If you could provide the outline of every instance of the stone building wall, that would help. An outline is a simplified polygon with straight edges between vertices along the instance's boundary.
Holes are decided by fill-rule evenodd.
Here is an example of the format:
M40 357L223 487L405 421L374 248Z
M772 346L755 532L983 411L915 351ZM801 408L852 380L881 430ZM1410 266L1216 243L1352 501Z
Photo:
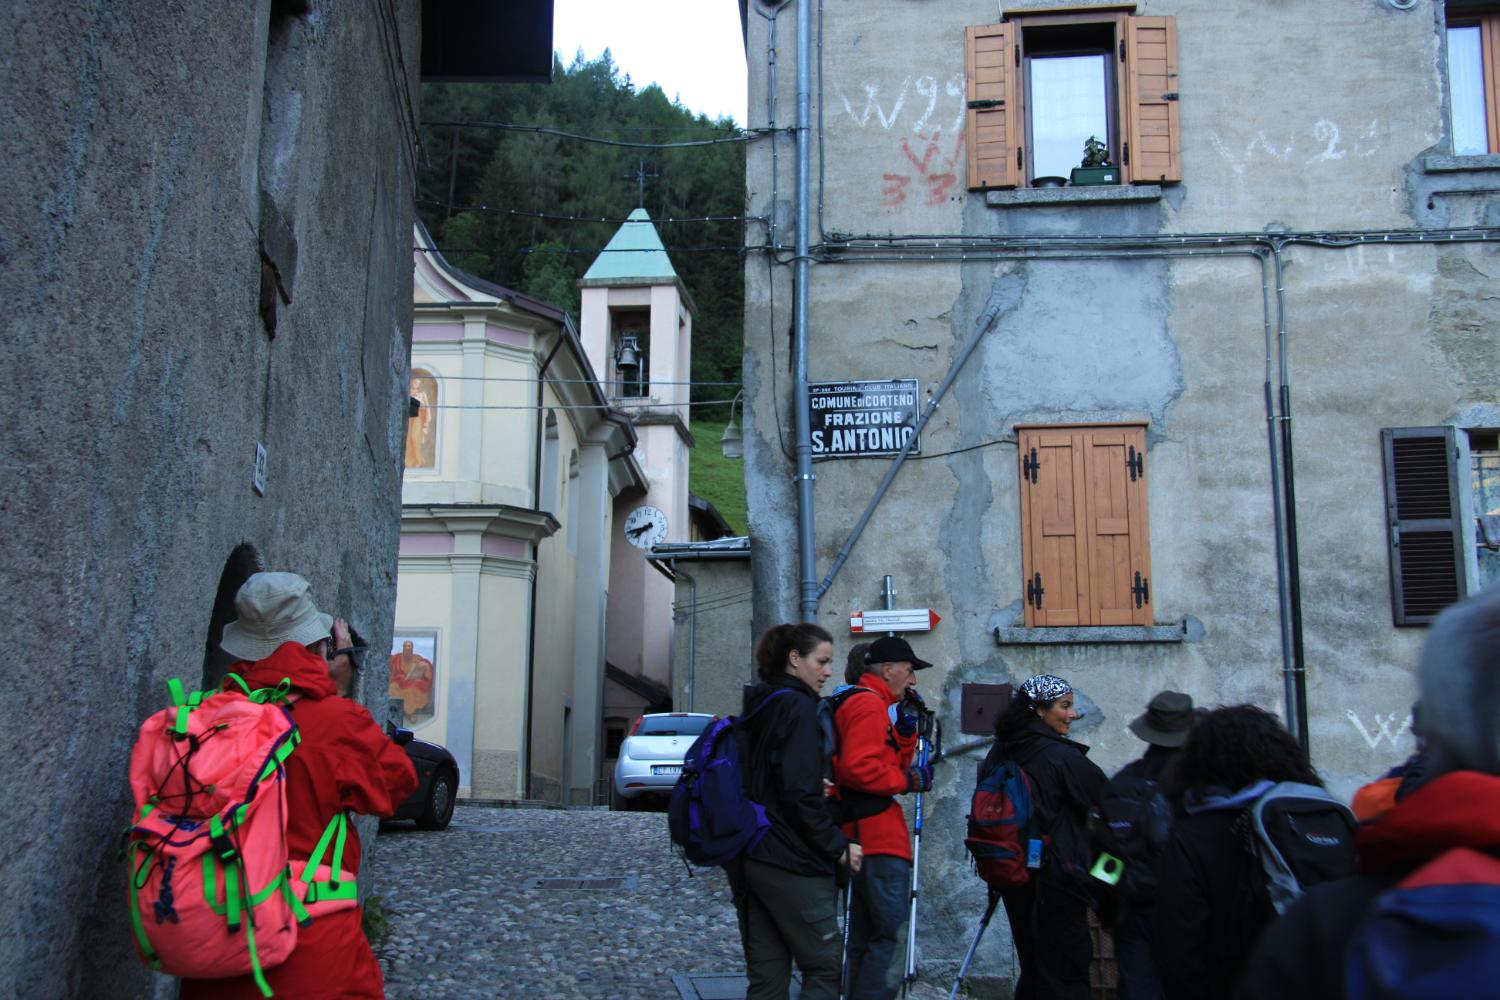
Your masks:
M168 994L171 981L152 978L132 956L116 840L129 818L127 755L141 719L164 703L167 678L202 681L221 575L234 548L249 542L264 566L305 574L321 607L348 616L377 651L389 643L395 582L411 309L410 243L419 33L417 6L250 2L210 10L124 0L45 2L7 5L0 15L0 187L0 295L6 301L0 382L11 409L0 457L7 488L0 509L5 542L0 594L8 620L11 705L1 789L12 823L0 869L7 905L0 919L0 993L40 997ZM385 657L372 657L361 692L385 716ZM265 496L251 488L257 442L268 452Z

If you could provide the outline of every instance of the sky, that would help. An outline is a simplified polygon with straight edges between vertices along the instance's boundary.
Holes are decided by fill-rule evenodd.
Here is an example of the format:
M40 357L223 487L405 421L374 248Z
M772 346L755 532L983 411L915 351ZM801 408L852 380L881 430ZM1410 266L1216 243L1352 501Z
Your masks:
M553 48L566 66L581 47L587 59L597 58L607 47L622 75L627 73L638 91L654 82L689 110L716 118L726 115L742 126L746 124L748 88L737 0L555 0Z

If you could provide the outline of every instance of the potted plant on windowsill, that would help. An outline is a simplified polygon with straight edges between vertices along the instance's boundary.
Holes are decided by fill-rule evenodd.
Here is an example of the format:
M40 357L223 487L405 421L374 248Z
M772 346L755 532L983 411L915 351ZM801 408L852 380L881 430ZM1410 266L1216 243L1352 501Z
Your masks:
M1072 185L1113 185L1120 183L1120 173L1118 168L1112 165L1108 146L1092 134L1084 143L1084 155L1080 166L1072 169L1070 177Z

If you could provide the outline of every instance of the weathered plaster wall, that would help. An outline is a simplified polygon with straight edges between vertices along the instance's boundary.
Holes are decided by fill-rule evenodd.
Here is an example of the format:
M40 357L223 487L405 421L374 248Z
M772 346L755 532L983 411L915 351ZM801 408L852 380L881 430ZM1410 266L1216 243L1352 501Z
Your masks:
M1172 686L1209 705L1249 701L1282 712L1281 653L1264 396L1267 350L1262 263L1245 252L1103 260L986 260L976 251L969 263L875 262L851 253L811 268L809 372L812 379L919 377L924 394L935 388L987 308L998 316L923 435L922 456L905 467L820 605L819 620L848 648L847 612L879 606L882 575L895 577L898 607L933 606L945 620L916 647L939 667L919 681L940 706L955 743L962 683L1016 681L1043 670L1072 679L1087 714L1074 730L1110 772L1144 748L1124 727L1155 691ZM1439 36L1432 9L1290 0L1274 4L1147 0L1136 12L1178 18L1184 180L1147 203L998 208L965 191L962 28L996 19L994 5L828 2L823 6L822 122L813 146L813 243L836 234L1059 236L1303 231L1487 224L1494 209L1473 178L1433 174L1422 164L1443 142ZM1335 789L1346 792L1407 754L1412 666L1422 630L1392 628L1379 429L1437 423L1491 410L1500 393L1493 322L1500 291L1492 248L1375 245L1348 249L1290 247L1283 257L1313 760ZM1023 595L1015 423L1146 420L1153 596L1159 623L1188 622L1189 642L1151 645L997 646L991 630L1018 619ZM797 617L796 504L792 473L791 270L754 257L746 267L746 475L755 558L755 628ZM984 901L960 843L977 754L941 767L924 837L922 960L957 965ZM820 580L874 492L887 463L870 459L816 464L816 545ZM774 221L776 242L791 244L794 146L781 138L751 147L746 185L751 213ZM794 4L777 16L776 126L794 118ZM750 17L751 126L767 125L769 18ZM982 950L981 973L1010 975L1009 943L1001 933Z
M737 560L677 560L673 564L679 575L676 583L674 644L672 657L673 703L676 710L730 715L742 711L744 685L754 681L753 658L754 636L751 631L751 559ZM689 576L696 580L696 590L690 585Z
M7 5L0 12L0 177L9 196L0 205L0 293L7 303L0 382L11 409L0 459L7 488L0 510L5 544L0 583L11 649L13 718L1 742L8 763L0 790L16 817L0 865L6 908L0 919L0 993L35 997L143 995L171 984L150 977L132 956L114 844L129 815L125 762L139 721L163 703L167 677L199 681L215 589L226 557L243 540L256 544L266 565L304 573L321 605L349 616L377 649L389 642L395 577L410 316L411 157L399 82L388 77L377 10L321 3L270 37L268 0L204 12L125 0ZM258 316L261 173L272 165L298 259L273 342ZM408 88L414 92L419 14L414 6L397 14ZM260 498L249 485L256 441L269 448L269 492ZM384 707L385 667L376 655L361 692ZM280 129L271 159L262 158L261 130L268 116ZM277 65L275 85L264 85L267 63Z

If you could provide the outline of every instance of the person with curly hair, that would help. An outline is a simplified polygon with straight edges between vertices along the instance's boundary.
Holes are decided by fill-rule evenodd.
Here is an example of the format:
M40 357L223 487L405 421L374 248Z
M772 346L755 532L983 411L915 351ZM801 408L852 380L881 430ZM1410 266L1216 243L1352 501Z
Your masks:
M1037 828L1046 841L1040 865L1024 888L1004 892L1002 897L1013 938L1020 972L1013 990L1016 1000L1089 1000L1091 995L1089 974L1093 944L1088 924L1090 844L1087 829L1087 813L1099 800L1108 780L1100 768L1087 758L1089 747L1068 738L1071 724L1081 716L1074 706L1074 691L1065 679L1041 673L1025 680L996 722L996 743L979 769L983 776L1006 761L1016 761L1032 781L1036 796Z
M1276 917L1267 893L1262 865L1252 850L1247 808L1275 783L1287 781L1322 786L1304 750L1275 716L1250 704L1221 707L1205 715L1194 727L1180 758L1170 792L1180 811L1157 873L1158 887L1153 945L1166 1000L1192 1000L1229 996L1261 931Z

